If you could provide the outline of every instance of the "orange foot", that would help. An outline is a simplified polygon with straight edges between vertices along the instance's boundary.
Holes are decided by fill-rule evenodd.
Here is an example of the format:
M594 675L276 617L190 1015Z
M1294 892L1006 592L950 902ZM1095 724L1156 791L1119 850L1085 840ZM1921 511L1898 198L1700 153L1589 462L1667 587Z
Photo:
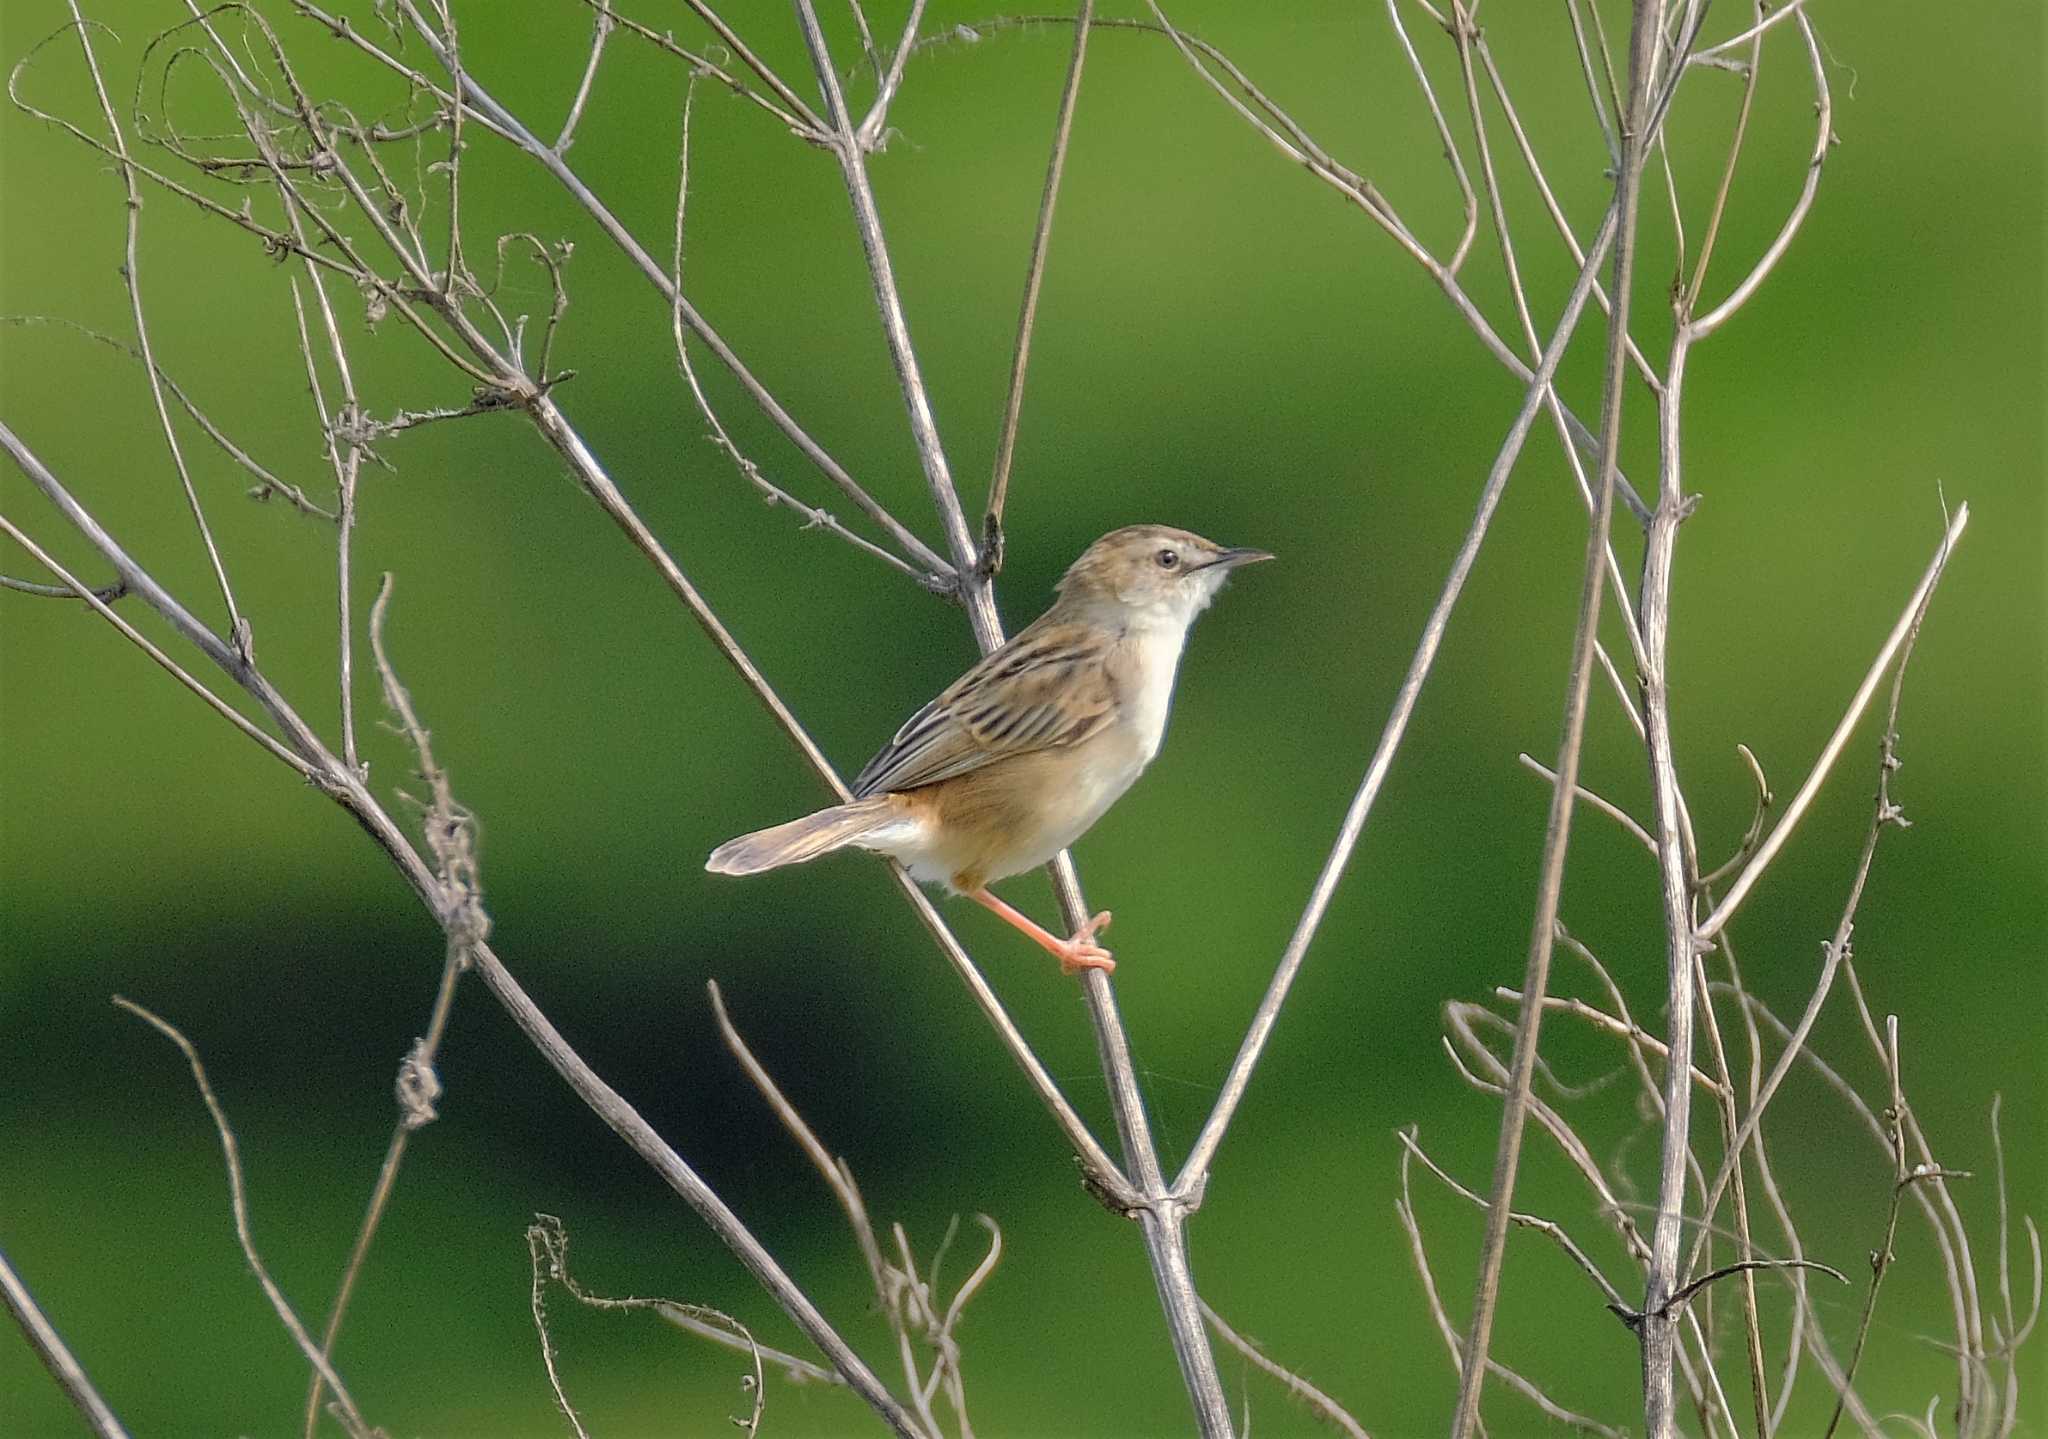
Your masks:
M1111 911L1103 911L1098 913L1068 939L1059 943L1054 950L1064 974L1073 975L1083 969L1096 969L1106 973L1114 971L1115 963L1110 952L1094 942L1096 933L1108 927L1112 919Z
M1066 940L1058 939L983 887L964 888L960 891L967 897L984 906L1028 936L1058 959L1063 973L1071 975L1083 969L1096 969L1107 973L1115 968L1111 953L1094 942L1096 933L1110 924L1112 916L1108 910L1098 913Z

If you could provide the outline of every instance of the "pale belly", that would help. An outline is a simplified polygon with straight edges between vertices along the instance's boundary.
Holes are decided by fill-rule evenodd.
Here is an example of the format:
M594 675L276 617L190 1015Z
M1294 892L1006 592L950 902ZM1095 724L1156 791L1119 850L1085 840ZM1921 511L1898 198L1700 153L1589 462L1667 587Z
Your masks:
M1139 776L1151 754L1141 735L1113 728L1071 751L1047 751L966 777L971 790L956 788L933 809L864 841L865 846L896 857L919 882L958 887L963 875L973 883L992 883L1042 866L1088 831Z
M1017 852L1008 859L1007 874L1019 873L1042 866L1085 834L1140 776L1151 754L1132 741L1136 738L1111 731L1090 744L1090 752L1046 806L1038 833L1025 843L1022 836Z
M1131 786L1160 747L1184 628L1175 626L1133 632L1117 663L1126 676L1120 717L1106 729L1072 749L1050 749L1006 759L947 783L956 787L899 829L869 839L867 847L892 855L924 883L991 882L1038 868L1082 837Z

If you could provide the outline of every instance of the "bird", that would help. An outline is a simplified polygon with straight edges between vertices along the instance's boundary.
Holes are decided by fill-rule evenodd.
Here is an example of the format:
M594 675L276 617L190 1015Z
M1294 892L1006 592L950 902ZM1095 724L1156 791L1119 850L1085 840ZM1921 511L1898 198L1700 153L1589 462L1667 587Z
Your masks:
M1114 530L1091 544L1065 572L1048 611L983 658L908 719L857 775L850 801L721 843L708 857L706 870L721 875L751 875L853 847L894 858L921 884L940 885L987 908L1057 957L1064 973L1114 969L1113 955L1096 940L1113 916L1103 910L1062 940L992 893L988 885L1043 865L1089 830L1138 777L1160 748L1187 630L1237 568L1274 557L1261 549L1223 547L1186 530L1146 523Z

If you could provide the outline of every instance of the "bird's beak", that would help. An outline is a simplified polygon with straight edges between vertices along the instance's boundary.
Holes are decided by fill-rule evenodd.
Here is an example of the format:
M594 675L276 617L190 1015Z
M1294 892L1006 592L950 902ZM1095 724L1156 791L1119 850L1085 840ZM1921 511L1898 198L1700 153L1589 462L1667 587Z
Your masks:
M1228 569L1274 559L1271 553L1253 548L1237 547L1222 550L1201 568L1213 568L1218 567Z

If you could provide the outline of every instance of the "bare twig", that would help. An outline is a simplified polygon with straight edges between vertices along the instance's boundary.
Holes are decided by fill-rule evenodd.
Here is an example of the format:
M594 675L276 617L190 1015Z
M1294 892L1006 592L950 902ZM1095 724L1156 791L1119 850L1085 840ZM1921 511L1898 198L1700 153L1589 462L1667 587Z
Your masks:
M1846 1275L1829 1265L1807 1259L1753 1259L1725 1265L1683 1286L1666 1302L1674 1308L1685 1303L1696 1294L1724 1278L1762 1271L1779 1271L1797 1268L1826 1274L1844 1283L1849 1282Z
M1536 1231L1551 1239L1594 1284L1610 1308L1621 1304L1623 1297L1620 1291L1568 1233L1557 1222L1524 1212L1511 1212L1510 1219L1515 1225ZM1409 1125L1396 1133L1405 1151L1426 1168L1450 1190L1482 1210L1486 1208L1486 1199L1450 1175L1420 1146L1417 1126Z
M964 575L976 568L975 541L965 525L917 355L912 343L879 212L867 170L867 146L851 115L811 0L796 0L799 21L825 103L834 150L851 205L858 234L869 268L885 338L904 399L914 444L947 535L950 559L955 571ZM912 27L922 7L922 0L913 6Z
M310 393L313 398L337 488L337 541L336 548L338 628L337 673L344 762L359 770L353 691L353 640L351 550L355 521L356 493L363 447L357 439L341 440L322 391L297 280L291 286L294 315ZM352 373L321 275L315 267L306 267L329 336L331 353L343 386L346 415L352 417L360 413ZM296 210L290 215L295 234L305 239Z
M1185 1219L1193 1206L1182 1189L1167 1189L1111 982L1100 970L1086 971L1082 980L1124 1155L1124 1168L1113 1176L1115 1186L1136 1197L1129 1209L1139 1221L1170 1338L1202 1433L1210 1439L1231 1433L1230 1416L1197 1302L1185 1236ZM963 601L978 645L986 653L1001 643L1002 631L988 575L983 573L936 427L867 171L867 153L852 120L811 0L797 0L798 17L835 138L832 148L839 163L921 466L947 538ZM1050 865L1054 888L1068 926L1078 928L1087 914L1071 858L1062 853Z
M68 585L53 585L29 581L6 575L0 575L0 588L38 598L76 599L89 597L109 606L127 594L126 586L119 582L87 590L84 594Z
M654 1130L641 1115L582 1059L518 984L487 943L478 940L470 955L480 977L526 1037L587 1105L693 1209L891 1427L907 1439L916 1439L918 1426L726 1204ZM250 694L288 739L288 746L263 735L245 720L238 721L346 809L371 836L446 931L456 930L464 915L449 908L446 887L355 773L334 756L258 668L204 625L132 559L26 446L0 423L0 444L136 595ZM95 607L143 647L160 654L109 608ZM564 426L556 432L566 444L574 434ZM0 527L26 541L1 519ZM550 406L545 414L562 424Z
M1662 0L1635 0L1632 19L1628 106L1622 120L1622 157L1616 184L1613 297L1604 370L1597 505L1589 533L1560 745L1547 824L1541 872L1513 1058L1510 1066L1475 1295L1462 1357L1459 1398L1451 1429L1452 1439L1468 1439L1477 1426L1506 1233L1556 927L1593 662L1592 649L1604 586L1620 441L1623 373L1634 266L1634 232L1645 147L1653 137L1649 131L1652 82L1648 50L1662 16ZM1677 1063L1675 1085L1689 1098L1685 1066Z
M845 1377L834 1370L766 1344L746 1340L714 1322L702 1319L688 1309L663 1305L655 1310L663 1320L688 1333L737 1352L759 1355L764 1364L776 1368L791 1383L845 1388L847 1384Z
M186 501L210 564L228 616L230 633L236 648L246 654L250 646L249 628L238 608L228 574L193 483L166 401L162 374L154 355L141 292L139 245L142 198L124 134L111 103L92 40L94 25L86 20L76 0L66 0L92 83L110 138L112 151L119 163L126 196L125 258L122 272L141 354L166 448L179 477Z
M706 0L683 0L684 4L711 28L725 46L772 89L778 98L799 116L811 131L821 135L827 130L827 126L802 98L759 58Z
M1668 660L1671 592L1677 532L1689 509L1682 482L1680 405L1690 349L1744 304L1805 220L1828 141L1828 98L1825 76L1814 66L1821 132L1807 184L1770 249L1719 310L1697 319L1690 309L1693 291L1682 283L1674 289L1675 328L1658 403L1660 491L1645 550L1642 587L1642 682L1646 745L1651 774L1666 937L1670 1064L1667 1070L1656 1218L1642 1324L1646 1432L1650 1439L1666 1439L1674 1433L1673 1394L1675 1331L1668 1302L1679 1290L1685 1188L1693 1160L1690 1132L1690 1087L1682 1076L1692 1057L1700 947L1710 931L1699 922L1698 907L1705 900L1672 746ZM1704 7L1688 4L1675 14L1670 79L1655 100L1654 117L1666 114L1704 17ZM1753 1325L1749 1350L1759 1418L1764 1414L1760 1349ZM1745 1136L1738 1128L1728 1148L1723 1177L1741 1165ZM1725 189L1744 130L1739 124L1723 173ZM1705 1199L1703 1213L1711 1218L1720 1192L1718 1183ZM1696 1260L1708 1229L1693 1246Z
M1354 1439L1370 1439L1367 1430L1333 1398L1302 1376L1274 1361L1254 1342L1231 1327L1205 1300L1201 1306L1204 1317L1216 1334L1254 1367L1276 1380L1313 1415L1331 1428Z
M1832 103L1818 40L1807 16L1796 2L1778 11L1774 19L1795 14L1816 92L1817 132L1800 194L1781 225L1780 230L1747 274L1716 307L1690 321L1690 331L1698 339L1716 332L1745 305L1784 256L1811 210L1827 152L1836 141L1831 128Z
M67 586L67 592L81 598L150 658L271 755L306 778L313 777L313 767L204 684L111 607L111 602L73 575L2 514L0 529ZM33 482L49 473L5 425L0 421L0 443ZM140 570L125 569L115 562L123 577L116 583L126 593L134 593ZM222 642L201 627L201 631L217 646ZM223 645L218 663L228 655Z
M897 46L886 70L880 75L876 95L868 112L854 133L862 150L880 150L884 143L888 112L902 83L905 66L915 46L919 27L925 10L926 0L913 0Z
M4 1252L0 1252L0 1299L21 1330L24 1338L97 1439L127 1439L127 1431L95 1387L88 1373L68 1347Z
M1720 901L1697 928L1701 941L1711 940L1729 922L1759 878L1776 857L1805 813L1860 721L1892 661L1908 641L1952 551L1969 521L1969 505L1958 505L1933 560L1854 694L1843 716L1821 750L1805 779L1779 816L1777 823L1743 868Z
M341 1420L353 1439L368 1439L370 1428L341 1378L309 1334L263 1262L253 1239L237 1141L196 1049L179 1029L140 1005L116 995L113 1004L140 1019L171 1041L186 1059L201 1098L217 1130L226 1168L235 1235L244 1257L275 1312L301 1352L333 1392Z
M205 434L232 461L258 481L248 492L250 498L263 501L280 496L301 513L333 522L337 515L312 501L303 490L283 480L252 457L220 428L168 373L160 375L166 391ZM67 329L129 358L140 364L143 358L140 351L114 337L62 317L31 315L0 316L0 323L18 327L53 325Z
M827 531L891 566L935 592L946 593L952 590L952 572L920 571L915 565L849 529L828 512L806 505L769 480L755 461L739 449L709 401L690 358L682 303L685 224L689 187L690 137L696 82L694 73L687 83L680 124L678 181L671 280L671 329L678 367L699 409L711 429L709 439L770 504L786 507L805 517L802 529Z
M1879 1291L1895 1256L1894 1249L1901 1205L1907 1188L1931 1180L1968 1176L1927 1163L1909 1164L1904 1128L1907 1110L1902 1086L1897 1017L1888 1015L1886 1023L1887 1072L1890 1080L1890 1101L1883 1115L1896 1164L1883 1236L1878 1247L1870 1252L1871 1276L1844 1376L1823 1439L1831 1439L1842 1418L1844 1400L1864 1352Z
M1400 1170L1400 1191L1395 1200L1396 1213L1409 1243L1409 1250L1436 1327L1455 1367L1463 1368L1465 1350L1440 1296L1410 1193L1408 1167L1411 1154L1419 1157L1420 1151L1411 1145L1404 1149ZM1601 1439L1626 1439L1625 1432L1565 1408L1550 1397L1540 1386L1491 1356L1486 1360L1488 1371L1530 1402L1552 1420Z
M1575 789L1576 797L1612 819L1654 857L1657 852L1656 843L1640 823L1617 805L1580 784ZM1523 767L1553 785L1557 782L1555 772L1526 753L1516 756Z
M591 0L595 11L591 46L577 89L565 116L563 126L551 148L559 155L565 154L573 143L575 130L580 123L589 100L606 44L618 21L611 7L611 0Z
M1080 0L1075 16L1073 44L1060 101L1022 299L1005 406L986 509L982 562L991 575L1000 569L1002 555L1002 526L1039 296L1049 251L1054 216L1094 17L1094 0Z
M1355 204L1425 271L1489 353L1519 381L1528 385L1535 372L1495 330L1450 268L1424 247L1373 183L1336 160L1233 61L1214 46L1175 27L1155 0L1146 0L1154 21L1098 18L1096 26L1162 34L1168 38L1200 78L1276 150ZM1599 439L1566 407L1561 411L1575 444L1590 454L1598 454ZM1621 501L1645 523L1649 512L1623 474L1618 476ZM1013 23L1064 23L1061 17L1034 17Z
M1900 662L1894 673L1884 736L1880 743L1880 789L1841 917L1823 952L1822 969L1798 1023L1791 1030L1787 1045L1750 1102L1748 1115L1729 1143L1726 1156L1705 1197L1705 1213L1711 1215L1740 1160L1741 1153L1761 1121L1762 1114L1800 1054L1850 950L1855 921L1880 836L1904 817L1890 799L1887 782L1895 761L1896 725L1906 665L1945 564L1967 521L1967 505L1960 508L1893 633L1850 707L1858 715L1895 656ZM1698 1262L1697 1246L1688 1267Z
M427 784L431 800L425 807L424 830L441 890L439 904L447 932L444 965L424 1034L417 1038L400 1064L395 1089L399 1113L322 1335L322 1353L332 1356L352 1294L389 1201L412 1134L434 1120L441 1087L435 1067L461 974L471 967L475 946L487 936L490 922L483 909L472 815L455 801L445 770L435 761L428 734L387 654L384 635L393 582L386 574L371 612L370 643L387 707L415 753L418 774ZM303 1433L311 1439L317 1422L322 1381L317 1373L308 1393Z
M739 1034L728 1013L720 987L714 979L706 984L714 1016L722 1038L748 1077L837 1198L859 1246L874 1285L887 1299L886 1265L878 1239L861 1194L844 1162L832 1156Z
M1177 1179L1177 1189L1190 1193L1202 1180L1246 1090L1310 944L1316 934L1393 761L1438 652L1453 609L1470 574L1504 490L1553 377L1585 308L1594 273L1605 258L1615 233L1615 213L1610 210L1526 392L1524 402L1488 473L1475 514L1427 620L1362 780L1218 1096Z
M713 1308L670 1299L602 1296L589 1291L576 1280L568 1268L568 1233L559 1217L539 1213L527 1230L532 1276L530 1306L541 1345L543 1361L559 1409L581 1439L590 1439L569 1401L557 1368L555 1347L545 1316L545 1291L550 1283L559 1285L584 1307L609 1312L651 1311L665 1315L683 1314L708 1327L723 1327L751 1357L752 1369L741 1386L752 1402L747 1417L733 1416L731 1422L748 1436L758 1435L765 1406L764 1355L747 1328L734 1318Z
M668 272L567 164L465 71L458 86L473 118L481 117L492 130L545 168L672 305L679 307L688 326L791 442L885 531L917 565L933 572L950 573L951 567L884 508L805 431L687 299L676 294ZM410 81L432 87L420 72L362 40L353 27L304 0L291 0L295 9L354 43ZM452 74L457 67L445 53L439 36L411 0L398 0L415 33ZM690 0L730 47L767 79L772 75L707 7ZM787 88L774 81L780 95Z

